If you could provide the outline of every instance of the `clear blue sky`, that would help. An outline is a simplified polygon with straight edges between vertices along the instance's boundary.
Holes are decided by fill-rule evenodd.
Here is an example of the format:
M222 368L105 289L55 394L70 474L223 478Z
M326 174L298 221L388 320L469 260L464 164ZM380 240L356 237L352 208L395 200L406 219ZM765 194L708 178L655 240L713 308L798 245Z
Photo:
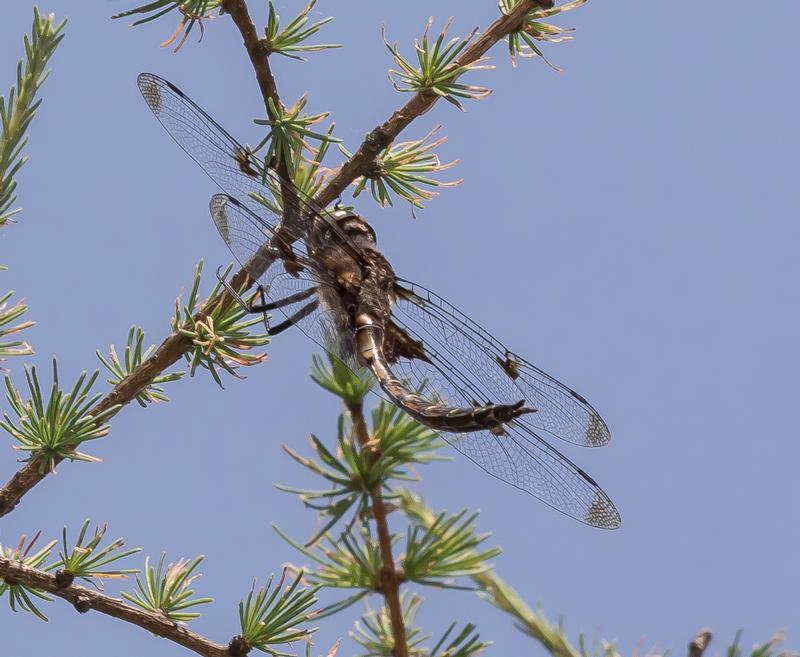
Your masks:
M763 15L742 0L694 3L688 12L676 4L622 0L591 3L560 21L578 28L576 41L545 50L565 71L558 75L534 60L513 71L501 47L491 52L498 69L469 76L495 92L463 114L442 103L408 130L413 138L444 122L442 157L462 159L453 176L466 178L412 221L406 207L380 211L366 198L358 201L398 272L436 289L541 367L574 386L598 407L612 428L612 444L603 450L564 449L604 485L623 513L623 529L605 533L578 524L488 477L462 459L424 469L424 493L437 509L481 508L480 524L505 550L496 567L532 603L539 601L552 618L563 612L571 637L619 639L622 650L673 647L679 656L700 625L715 629L714 654L743 626L745 646L785 627L797 648L800 611L798 559L798 296L797 67L800 3L775 1ZM177 56L157 46L174 29L171 20L133 31L107 17L129 4L52 1L42 8L71 18L32 131L29 162L20 178L21 222L2 233L2 289L14 288L27 299L38 325L30 334L42 368L57 353L65 381L97 365L94 350L123 343L130 324L143 325L152 344L166 336L175 296L189 285L193 264L202 256L210 272L230 258L207 217L212 185L162 131L138 96L136 74L148 69L176 82L242 139L255 140L251 119L264 113L239 36L226 18L209 25L202 45L190 41ZM303 451L308 433L332 438L338 405L307 378L313 345L290 334L269 345L270 360L221 392L204 376L169 386L173 402L144 411L134 404L114 419L111 436L90 446L103 464L65 464L0 524L0 542L42 529L49 537L89 516L153 555L166 548L170 557L208 555L198 589L218 601L194 627L219 641L236 633L236 604L252 582L298 557L269 528L273 520L300 538L308 535L314 519L271 483L303 480L278 446L285 442ZM382 22L407 51L433 9L440 20L454 13L458 32L489 23L496 11L494 2L360 3L358 9L322 1L315 15L338 15L323 37L347 46L306 63L276 61L277 82L286 101L310 91L310 109L333 111L339 134L351 147L404 100L385 80L389 59L378 34ZM66 604L52 603L48 627L28 615L0 611L2 654L18 657L58 654L183 655L184 650L95 613L79 618ZM472 596L428 590L421 623L436 634L454 618L476 621L497 655L543 654L509 619ZM30 2L5 5L0 26L0 82L8 88L30 19ZM324 624L316 653L347 631L351 617ZM0 454L3 481L18 467L9 441ZM277 5L287 15L301 3L284 1ZM15 382L22 384L20 363L13 363ZM264 6L252 4L263 23Z

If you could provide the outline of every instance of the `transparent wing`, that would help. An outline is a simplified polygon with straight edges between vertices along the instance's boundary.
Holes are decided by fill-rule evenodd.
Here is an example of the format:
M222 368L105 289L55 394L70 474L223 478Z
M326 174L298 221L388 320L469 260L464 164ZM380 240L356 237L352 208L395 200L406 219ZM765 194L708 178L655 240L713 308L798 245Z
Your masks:
M276 201L273 191L262 182L265 173L258 162L223 128L201 108L170 82L150 73L141 73L137 79L139 89L149 108L175 141L206 173L220 188L259 214L268 212L263 204L254 199L252 195L259 195L270 201ZM271 224L277 224L279 217L274 214L268 214ZM271 171L265 175L274 176Z
M323 349L334 353L349 366L355 369L355 341L352 329L337 313L333 303L335 298L328 273L322 269L308 256L302 243L298 243L293 256L294 269L291 274L287 273L277 251L270 246L276 233L276 229L236 199L223 193L212 196L210 207L211 216L223 239L244 269L255 265L255 271L259 271L257 260L262 254L271 264L258 279L270 303L281 304L273 311L279 322L287 322L298 328ZM277 327L273 320L272 327Z
M517 419L505 428L506 434L497 436L488 431L468 433L443 433L442 437L457 450L493 476L530 494L563 513L593 526L613 529L620 525L620 516L609 497L589 475L541 438L532 425L539 411ZM496 396L502 378L486 364L492 362L478 350L462 330L424 310L418 304L400 299L395 306L394 323L412 338L423 342L428 360L400 357L391 365L395 374L432 401L441 400L452 406L468 406L476 404L517 401L522 397L518 388L502 389L506 394L515 396L501 399Z
M255 237L267 227L280 227L280 237L273 245L283 246L279 257L284 258L291 253L291 243L301 238L307 242L319 245L319 239L339 244L358 259L360 251L323 208L289 181L271 169L265 169L259 161L201 108L172 83L151 73L141 73L138 77L139 89L148 106L174 140L206 173L227 195L234 198L258 217L259 221L251 237ZM280 210L283 206L288 208L296 221L287 222L293 226L281 224ZM257 266L251 264L247 271L258 272ZM267 256L266 249L259 254ZM221 234L224 229L218 224ZM254 250L251 255L260 255Z
M441 436L457 450L494 477L530 494L555 509L586 524L605 529L616 529L622 524L619 513L607 495L587 473L541 439L525 425L506 426L506 435L496 436L487 431L464 434L445 433Z
M542 433L577 445L597 447L607 444L611 438L608 427L596 410L579 394L508 349L488 332L451 304L425 287L404 280L397 279L408 294L400 298L393 311L400 321L420 337L427 346L436 348L439 353L448 355L450 361L459 363L459 377L472 381L477 401L481 403L513 403L525 398L526 405L535 408L537 412L520 418L516 421L533 433ZM440 375L438 381L430 381L435 389L436 383L447 385Z

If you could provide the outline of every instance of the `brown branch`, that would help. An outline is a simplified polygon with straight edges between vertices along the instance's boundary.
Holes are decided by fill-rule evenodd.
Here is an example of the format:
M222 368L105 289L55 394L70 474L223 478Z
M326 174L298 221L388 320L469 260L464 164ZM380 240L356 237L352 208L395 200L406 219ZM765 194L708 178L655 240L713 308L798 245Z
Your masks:
M354 154L335 174L318 194L316 200L321 207L326 207L340 196L355 179L366 173L381 150L385 148L414 120L429 110L440 97L426 90L417 93L404 105L393 113L388 120L375 128L370 132ZM479 59L496 43L518 28L528 13L538 8L551 8L554 4L554 0L520 0L509 13L498 18L451 64L453 68L469 65Z
M396 567L392 551L391 535L389 530L387 517L388 512L381 493L381 486L379 482L370 492L372 503L372 512L377 528L382 565L380 575L380 592L384 597L389 610L394 644L393 653L394 657L409 657L409 652L400 598L400 585L402 578ZM362 451L371 450L369 433L363 415L363 405L359 403L348 403L347 407ZM372 462L377 459L378 453L372 451Z
M191 341L178 332L167 337L150 358L120 383L90 411L90 415L96 415L118 404L126 405L156 377L179 360L186 351L192 348ZM267 114L273 118L267 100L271 98L276 107L280 107L280 101L275 80L269 65L268 57L249 14L245 0L226 0L223 4L225 11L230 15L240 32L246 49L254 69ZM33 459L17 471L0 490L0 518L12 511L24 495L45 478L50 471L40 472L42 465L40 459ZM232 301L226 291L207 302L194 318L199 321L203 321L218 304L225 304ZM246 270L242 269L230 281L235 290L252 285L252 279ZM279 170L285 179L289 177L285 162L279 162ZM282 190L285 199L294 197L294 190L287 187ZM56 458L52 466L57 466L63 459ZM296 207L296 203L289 202L288 207ZM268 268L271 263L267 263L264 268Z
M0 577L10 584L18 584L46 591L71 603L79 613L83 613L93 610L140 627L156 635L167 639L205 657L241 657L247 652L241 652L241 642L234 640L227 646L213 642L181 625L175 623L164 616L132 607L120 600L73 583L66 585L59 585L56 576L27 566L18 560L0 557Z
M269 63L269 52L260 38L250 16L245 0L223 0L223 8L232 18L242 37L245 48L251 61L262 96L267 115L273 121L276 117L270 107L269 99L277 109L282 106L277 89L277 85ZM276 167L281 179L281 196L286 200L284 204L285 222L290 229L297 219L294 209L300 206L294 187L287 181L291 180L287 162L280 157ZM285 238L292 231L286 230L283 234Z
M321 207L326 207L341 195L347 186L366 171L380 151L387 146L415 119L432 107L439 97L433 94L422 92L416 94L401 108L393 113L389 119L371 132L350 160L343 165L318 194L316 200ZM180 359L184 352L191 348L191 342L182 334L173 334L165 339L153 355L128 377L118 384L90 413L95 414L116 404L126 405L157 376ZM268 111L267 99L271 97L276 105L280 102L266 52L249 15L244 0L224 0L224 7L239 29L256 74L257 80ZM499 18L454 61L454 66L466 65L480 58L496 43L518 27L527 14L538 7L547 8L554 6L553 0L521 0L510 13ZM9 513L25 494L45 478L47 471L40 473L41 462L35 458L17 471L0 491L0 517ZM226 291L208 302L195 318L199 320L205 319L216 304L228 303L230 299ZM253 279L243 268L230 280L233 287L238 289L252 284ZM264 272L273 262L269 257L262 260Z
M688 644L688 657L701 657L712 639L712 634L709 628L703 628L698 633L694 639Z
M164 340L157 350L130 375L117 384L107 396L102 399L89 411L89 415L96 415L118 404L125 405L134 399L137 393L146 387L152 380L177 361L185 351L191 348L191 341L180 333L174 333ZM23 496L46 477L49 471L40 472L41 460L34 458L14 474L11 478L0 490L0 517L11 512ZM198 314L197 318L205 318L213 305L209 302ZM54 458L54 467L64 459Z

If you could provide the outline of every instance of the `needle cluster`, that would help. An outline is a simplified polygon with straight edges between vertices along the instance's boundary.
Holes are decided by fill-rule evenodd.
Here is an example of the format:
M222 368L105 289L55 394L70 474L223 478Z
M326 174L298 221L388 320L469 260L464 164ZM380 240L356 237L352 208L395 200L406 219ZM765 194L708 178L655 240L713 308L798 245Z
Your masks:
M111 428L105 421L120 408L113 406L98 413L92 413L92 409L101 397L100 393L89 396L100 372L96 371L91 375L82 372L70 392L60 389L57 363L54 358L52 366L53 381L48 399L43 393L35 367L24 369L30 397L24 399L21 392L13 386L9 376L5 376L6 398L16 417L16 421L4 412L0 426L17 441L15 448L28 453L26 461L37 461L41 472L53 471L57 463L65 459L76 461L97 462L97 458L78 451L78 446L85 442L106 436Z
M429 637L410 624L422 600L400 585L413 583L424 586L460 588L458 579L489 570L489 560L499 554L498 548L480 548L489 536L475 534L476 515L464 511L452 515L442 512L430 528L405 517L405 534L390 531L387 514L400 508L398 483L419 479L413 468L440 459L435 452L442 444L435 433L383 400L374 406L368 431L361 409L372 386L365 372L352 371L331 355L326 362L316 356L312 377L321 387L341 398L346 409L338 420L335 451L328 449L324 441L312 435L313 458L304 457L285 447L293 459L325 483L318 488L279 487L298 496L304 506L316 510L320 517L319 526L304 545L277 529L280 535L316 565L309 572L310 580L325 588L355 591L337 601L328 612L337 614L356 602L378 593L385 601L378 611L368 608L351 636L372 654L435 655L472 655L485 647L472 627L449 639L452 626L433 650L423 647ZM442 653L438 652L446 638L450 642Z
M201 32L201 38L204 31L204 22L212 18L216 12L221 10L224 0L157 0L119 13L110 17L114 19L125 18L136 15L141 15L145 17L135 20L131 25L132 27L142 25L174 12L179 15L178 23L173 33L168 39L161 43L161 47L169 46L181 37L175 49L176 52L181 48L194 28L198 27Z
M188 339L193 347L183 355L190 366L190 375L193 376L198 368L206 369L218 385L223 386L219 370L235 375L237 367L258 365L267 359L266 353L249 353L254 350L267 344L269 340L267 332L253 332L251 328L263 322L262 316L248 314L247 310L231 300L226 303L209 304L210 300L216 298L222 287L221 281L230 273L230 266L220 275L207 300L202 301L199 294L203 265L201 260L195 268L192 286L186 302L182 303L176 298L174 317L172 323L173 330ZM204 317L198 318L197 314L200 308L211 305L211 309Z
M0 578L0 597L8 596L9 605L12 611L22 610L33 614L43 621L47 621L47 617L40 611L34 602L34 598L45 601L52 601L52 597L40 588L5 578ZM37 551L32 553L33 548L41 534L37 532L28 542L26 535L22 535L17 545L13 548L0 544L0 558L18 562L30 568L46 571L52 570L53 567L44 565L57 541L53 540Z
M114 345L110 345L108 358L97 349L96 353L97 357L109 372L111 376L105 381L112 386L116 386L142 366L143 362L147 361L155 349L154 344L144 349L144 332L140 327L132 326L128 333L126 346L121 358L118 354ZM143 388L136 394L135 398L140 407L146 407L149 403L169 401L161 384L181 379L185 376L185 371L177 371L156 376Z
M429 188L452 187L462 183L461 179L448 182L441 181L428 175L452 168L459 163L457 159L443 164L433 150L445 142L446 136L431 140L442 126L437 126L420 139L391 144L380 153L370 171L355 182L354 197L359 195L368 184L373 198L381 207L393 205L392 196L394 194L411 204L413 208L423 208L423 202L433 199L436 194ZM352 158L352 153L342 148L345 155Z
M14 547L0 546L0 597L7 597L12 610L29 612L46 621L38 606L60 597L81 613L92 610L140 627L206 657L242 657L255 649L278 656L305 646L308 657L315 619L343 613L359 601L367 606L350 635L369 657L472 657L487 647L473 624L450 624L435 640L416 625L423 599L417 590L448 588L473 591L510 616L519 628L556 657L620 657L613 643L573 647L563 629L532 609L490 568L499 548L487 547L488 534L478 532L475 512L433 512L409 487L419 478L417 468L439 459L437 435L383 401L365 412L374 381L367 372L354 372L338 359L316 356L311 378L343 402L333 440L311 437L312 457L285 448L291 457L321 483L310 487L282 486L320 517L306 542L276 531L314 567L285 569L280 578L250 589L238 605L239 634L219 644L186 628L212 600L194 593L202 556L166 564L165 552L155 563L147 556L142 572L119 563L140 549L125 549L122 538L106 543L105 524L90 532L87 519L71 543L64 527L57 559L52 557L57 539L36 550L38 532L30 542L24 535ZM382 207L400 198L417 208L433 198L435 188L456 185L431 177L456 163L442 163L434 152L444 141L432 132L420 139L396 143L398 135L441 98L461 110L465 100L485 98L490 89L461 83L463 74L487 67L485 54L505 37L513 64L519 57L544 56L541 45L570 39L569 31L543 20L583 5L587 0L570 0L555 8L553 0L499 0L500 15L485 30L447 40L448 21L437 37L429 37L432 21L414 44L414 56L408 58L384 38L395 67L388 74L396 90L414 95L352 151L340 147L345 159L334 171L324 164L334 142L333 127L318 129L328 112L305 113L306 96L288 108L281 103L269 62L272 54L303 61L303 55L340 46L308 42L332 19L310 20L315 0L308 2L293 19L282 25L271 0L263 38L252 22L245 0L153 0L113 17L136 16L135 26L172 14L178 25L163 45L182 46L195 27L202 33L211 18L227 13L239 31L257 78L267 118L257 121L266 134L254 150L264 167L292 178L302 197L313 197L325 208L354 183L356 196L369 186L372 198ZM62 460L97 460L77 450L82 443L108 434L110 418L133 399L142 407L167 399L162 386L185 375L167 370L184 357L191 373L202 367L221 385L223 373L237 376L237 368L264 362L266 355L256 351L268 342L268 334L255 328L262 318L250 316L217 284L206 301L200 299L202 261L197 267L187 302L176 301L171 332L157 348L145 348L142 329L132 327L122 353L97 354L109 374L110 391L103 396L92 391L99 373L81 374L70 391L60 388L55 360L50 395L43 393L35 369L24 369L29 391L26 397L6 378L8 408L0 425L28 455L27 462L0 490L0 515L5 515ZM34 10L33 27L10 94L0 100L0 228L15 214L15 176L25 161L23 152L47 63L61 40L64 25ZM8 306L11 292L0 296L0 341L29 327L24 303ZM262 200L269 209L290 219L298 199L268 177L274 198ZM100 590L135 574L136 588L116 598ZM0 342L0 357L30 354L27 342ZM751 657L774 657L781 637L777 636L751 652ZM690 644L689 657L701 657L711 638L705 631ZM241 295L255 282L243 269L231 279ZM338 598L320 610L316 604L323 592ZM738 634L727 656L741 657ZM327 656L335 657L338 640Z
M121 592L125 599L148 612L159 613L174 622L186 622L200 617L201 613L186 610L196 606L213 602L211 597L194 597L194 590L189 587L201 575L193 573L205 557L201 555L191 560L181 559L164 567L165 555L163 551L157 566L151 566L149 555L145 561L143 578L136 577L137 590L132 593Z
M25 59L18 62L15 85L11 87L7 97L0 96L0 169L0 227L4 226L20 210L12 208L16 201L16 175L28 159L21 154L27 142L27 130L36 113L41 102L36 100L36 95L49 74L45 67L62 39L66 20L56 25L53 14L42 16L35 7L31 35L24 36Z
M512 64L515 68L518 62L517 57L527 58L540 57L549 66L555 70L561 70L552 64L545 56L537 42L558 43L569 40L573 38L570 34L575 28L564 28L539 20L543 18L552 17L577 8L585 4L589 0L573 0L557 7L544 7L535 9L525 16L520 28L510 33L507 39L509 53ZM517 0L499 0L498 5L502 13L508 14L517 3Z
M288 23L282 28L280 24L280 19L271 0L268 4L268 20L265 30L265 36L262 42L267 53L280 55L302 61L306 61L300 53L318 52L329 49L341 48L342 44L309 44L305 43L308 39L316 34L323 26L331 21L334 17L328 17L313 23L309 25L309 15L317 0L310 0L300 12Z
M399 69L389 69L388 76L397 91L414 93L425 92L434 94L463 111L464 108L459 99L482 99L490 94L491 90L485 87L463 84L457 81L461 76L469 71L495 68L484 63L487 59L481 58L468 64L459 64L456 59L465 50L476 33L475 31L465 37L456 37L445 42L452 19L447 22L435 40L429 39L429 31L433 24L433 18L430 18L421 38L413 42L417 61L416 65L410 60L401 55L397 43L391 44L383 33L384 42Z
M4 341L9 336L17 334L35 324L32 320L24 320L16 324L13 324L26 313L28 309L27 305L20 301L9 307L9 301L14 291L10 291L0 297L0 362L11 356L25 356L33 353L33 349L27 342L18 340ZM5 269L0 266L0 270Z

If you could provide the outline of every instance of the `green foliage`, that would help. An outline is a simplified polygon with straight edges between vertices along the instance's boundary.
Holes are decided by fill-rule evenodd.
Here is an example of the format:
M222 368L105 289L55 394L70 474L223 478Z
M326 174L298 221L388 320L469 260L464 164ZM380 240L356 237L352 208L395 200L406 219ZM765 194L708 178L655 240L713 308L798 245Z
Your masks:
M274 646L284 645L299 640L309 640L311 635L316 629L303 629L298 626L307 622L316 616L316 612L308 611L318 602L317 593L319 586L301 587L304 573L300 572L289 586L283 589L284 580L283 575L276 586L272 588L273 577L271 576L263 588L256 591L254 586L245 600L239 602L239 613L241 629L241 637L248 646L276 656L287 655L274 649Z
M165 572L164 567L165 553L162 553L157 567L150 566L150 557L146 557L144 571L144 582L137 574L136 581L138 590L131 593L121 592L125 599L148 612L160 613L174 622L186 622L198 618L201 614L197 612L188 612L184 610L203 604L213 602L213 598L193 598L194 590L189 588L194 580L201 575L192 573L205 557L201 555L192 560L184 559L168 565Z
M274 102L272 98L268 99L269 119L259 119L254 122L259 125L269 126L270 131L254 151L258 151L266 146L264 159L269 167L275 168L281 163L285 164L292 177L302 158L304 149L314 154L318 153L305 139L313 139L319 142L321 146L341 141L332 136L332 125L326 133L314 132L308 128L328 118L328 111L312 115L302 113L307 103L307 95L303 95L293 106L286 108Z
M784 640L784 636L782 632L778 632L762 645L754 645L749 657L775 657L776 653L780 657L789 657L798 653L788 652L777 653L777 649ZM726 657L742 657L742 652L740 647L740 643L742 631L738 630L732 643L726 650Z
M401 606L406 633L409 654L413 657L470 657L483 651L490 643L480 641L480 636L473 624L467 624L458 632L454 634L456 623L451 624L432 649L425 648L424 644L430 639L430 635L425 635L415 624L416 616L422 603L422 598L414 594L404 592L401 596ZM390 614L385 605L374 611L368 604L366 612L356 624L350 636L367 651L362 657L392 657L394 645Z
M262 42L268 53L274 53L298 60L305 61L298 53L313 52L342 47L341 44L327 44L303 45L305 41L315 34L334 17L328 17L308 26L308 15L317 0L310 0L306 6L281 30L279 20L273 4L270 0L268 21L265 31L265 37Z
M478 587L480 596L512 617L517 627L540 643L551 656L558 657L589 657L585 652L576 650L571 644L562 626L550 623L542 611L531 609L510 585L505 582L489 568L468 575ZM426 506L424 502L419 496L408 490L398 490L396 497L396 502L405 515L413 522L427 528L433 535L440 534L444 527L439 520L439 516ZM468 557L470 553L466 550L463 554Z
M139 14L145 15L145 17L137 20L130 25L134 27L152 21L173 11L177 11L181 15L178 24L171 37L161 44L162 48L171 45L183 32L183 37L176 46L175 51L179 50L185 42L194 27L199 26L201 33L201 39L204 28L204 22L210 18L216 10L221 9L222 0L156 0L111 16L112 20Z
M149 358L156 347L152 345L143 351L144 331L140 328L132 325L127 338L127 344L123 354L123 359L120 359L113 344L110 347L109 358L104 357L99 350L95 351L97 356L113 376L105 381L113 386L118 385L123 379L132 374ZM181 371L156 376L134 397L140 406L144 407L149 403L169 400L160 384L182 379L186 373Z
M436 154L431 151L445 141L447 137L428 142L441 127L437 126L421 139L397 143L389 146L380 153L370 172L356 181L356 187L353 195L358 196L369 182L371 195L380 206L393 205L392 192L409 203L415 208L423 208L423 201L430 200L437 194L424 187L452 187L462 183L461 179L448 182L442 182L425 174L435 173L451 168L457 164L458 160L442 164ZM349 158L353 154L341 147L342 152Z
M439 460L449 460L449 457L437 456L436 450L445 445L436 432L420 423L391 403L381 401L372 411L373 440L376 445L372 448L378 453L373 465L378 475L383 481L417 479L418 477L409 473L409 466L416 464L425 464Z
M452 21L448 21L434 42L429 41L428 32L433 23L431 17L421 39L416 41L414 45L417 57L418 68L400 54L396 43L391 45L383 34L384 42L400 70L389 69L389 78L396 90L403 92L427 92L435 94L463 111L464 109L459 99L479 99L487 97L491 92L488 88L462 84L457 81L463 74L471 70L490 69L495 67L488 65L484 65L485 57L466 65L457 65L456 59L468 45L475 33L474 31L466 37L456 37L445 43L446 33Z
M96 527L93 536L84 544L90 521L87 517L82 525L77 539L71 549L68 547L66 526L62 532L62 550L59 554L60 559L50 568L59 568L75 578L79 578L101 589L100 583L95 580L125 578L130 574L139 573L138 569L110 569L104 568L109 564L138 552L142 549L135 548L119 551L124 545L124 541L120 537L102 549L98 549L107 531L107 525Z
M311 442L317 459L303 457L288 447L283 447L291 457L308 470L324 479L326 483L324 488L314 489L278 486L281 490L297 494L304 505L320 512L324 519L321 527L308 544L315 542L349 512L362 519L369 509L371 493L381 488L391 497L390 480L410 479L408 465L426 463L439 459L434 452L441 444L435 432L417 422L390 403L381 401L372 412L373 433L368 449L362 449L358 443L348 413L340 415L337 427L336 454L328 449L320 439L312 435ZM328 364L319 356L315 356L311 376L322 387L343 399L347 405L359 405L374 384L374 380L365 371L353 372L336 357L328 353Z
M471 576L488 571L491 567L488 561L500 554L501 550L496 547L477 551L478 547L488 538L489 534L476 535L474 523L478 514L474 513L468 516L465 510L452 516L440 513L430 526L411 525L408 530L406 542L406 553L402 563L405 576L410 580L422 584L445 587L452 586L448 581L458 577Z
M512 66L517 67L517 57L529 58L534 57L541 57L545 63L556 71L560 70L550 62L546 58L536 42L558 43L572 38L568 33L573 32L574 28L563 28L537 20L553 16L578 8L589 0L573 0L562 5L548 9L539 8L529 13L525 18L520 28L510 34L507 40ZM499 0L498 5L503 14L508 14L517 3L517 0Z
M0 341L8 336L16 334L36 324L29 320L23 321L13 326L9 326L29 310L27 305L22 302L17 302L14 306L8 307L8 301L14 295L11 291L0 297ZM2 341L0 345L0 363L8 357L29 355L33 353L33 348L25 341Z
M206 317L197 320L195 316L203 305L199 298L199 289L204 262L200 261L196 267L192 287L187 301L182 307L179 298L176 303L172 327L191 341L193 348L185 353L185 358L190 364L190 373L193 377L198 367L208 370L217 384L223 387L218 368L236 376L236 367L257 365L267 359L266 353L256 354L246 353L256 348L263 346L270 341L266 332L252 333L250 328L262 322L261 315L249 315L245 309L235 302L224 304L215 303ZM222 288L222 283L218 281L207 299L213 299ZM231 270L230 265L221 276L223 280Z
M12 86L7 98L0 97L0 122L2 129L0 136L0 227L4 227L19 210L11 208L16 201L15 191L16 185L15 176L28 159L20 155L27 142L26 130L32 121L41 102L35 100L37 92L50 73L44 69L63 37L62 32L67 20L55 25L53 13L43 17L35 7L31 36L25 35L24 40L25 53L24 68L22 59L18 62L16 84Z
M81 443L107 435L110 429L105 421L119 409L119 404L92 416L90 410L103 395L88 396L98 376L98 370L88 377L86 372L81 373L71 392L65 393L59 386L57 362L53 359L53 381L49 399L45 402L35 368L24 368L31 399L24 400L18 390L13 387L9 376L5 377L8 401L17 417L16 423L4 412L0 426L19 442L15 449L30 452L26 461L35 459L39 461L40 472L53 471L57 462L63 459L97 462L99 459L75 450Z
M475 625L471 623L466 624L453 638L450 638L457 625L453 622L430 653L430 657L470 657L478 654L491 644L491 642L481 642L479 634Z
M355 371L328 350L326 354L327 364L320 354L312 355L312 363L311 376L312 380L326 390L339 397L346 403L353 404L360 404L366 396L375 385L375 380L368 368L361 368Z
M323 489L303 489L278 485L280 490L297 494L305 506L319 511L325 520L321 527L309 543L313 543L333 526L349 511L355 506L356 515L364 514L369 504L369 492L379 481L373 474L367 461L350 436L346 436L340 422L339 444L341 459L329 451L319 439L312 435L310 439L319 459L318 461L302 457L288 447L283 447L293 459L314 473L323 477L332 487Z
M358 439L352 423L360 419L363 400L373 383L365 372L354 372L329 353L327 361L318 355L314 359L312 378L324 388L342 399L348 411L339 418L335 453L316 437L310 437L316 458L306 458L285 447L291 457L326 482L318 489L280 488L298 495L305 505L320 512L323 519L313 537L303 546L276 527L278 534L316 565L310 575L312 581L327 588L351 589L355 592L324 611L326 615L339 612L374 592L387 593L381 542L373 535L371 527L378 514L372 506L379 500L384 514L395 509L404 492L394 488L394 482L411 479L409 467L436 459L435 450L440 444L435 433L392 405L381 400L371 413L372 434ZM440 513L428 527L420 522L411 523L406 533L403 556L396 560L395 577L399 583L410 581L440 587L465 588L455 584L456 578L484 573L491 569L487 561L500 553L497 548L485 549L481 547L489 535L476 535L474 523L476 516L463 511L451 517ZM423 645L429 638L412 625L421 598L403 594L402 602L409 653L415 657L468 657L481 651L488 644L482 643L472 624L457 632L452 624L431 651ZM369 609L351 636L371 655L393 655L394 636L388 611L382 607L376 611ZM400 534L382 534L394 548L400 544ZM337 522L347 518L344 530L334 536L331 530Z
M284 540L318 565L311 575L314 582L329 588L352 588L363 589L363 592L348 600L347 606L367 593L378 588L381 563L380 551L378 544L371 535L368 524L358 524L357 530L352 527L335 538L326 533L322 542L317 537L304 546L293 540L278 527L274 526L275 530ZM314 548L308 547L315 542Z
M299 193L300 200L313 198L322 187L329 169L322 167L322 163L328 152L331 144L340 141L331 135L335 126L331 123L317 149L305 142L295 141L289 150L291 154L291 160L287 165L292 181ZM262 175L262 181L272 191L270 196L254 196L254 198L275 214L282 215L284 206L281 187L275 177ZM262 158L263 162L261 166L262 171L271 168L276 162L269 154L279 147L271 147L272 134L260 143L255 152L267 145L267 157Z
M37 598L48 601L53 599L42 590L16 583L10 583L0 578L0 598L8 593L10 606L13 611L19 609L32 613L44 621L48 620L37 608L32 598ZM5 547L0 544L0 556L11 560L18 561L30 568L40 568L46 571L52 569L43 566L57 542L56 540L51 541L35 553L31 555L31 551L41 532L37 532L27 545L25 545L26 536L22 536L16 548Z
M390 614L386 606L382 606L376 610L366 603L366 612L355 625L354 630L350 634L351 638L364 648L367 652L361 657L371 657L375 656L390 657L394 654L394 641ZM404 591L400 599L408 646L410 655L417 657L422 655L421 645L428 637L422 635L421 630L413 625L417 613L422 602L422 598Z

